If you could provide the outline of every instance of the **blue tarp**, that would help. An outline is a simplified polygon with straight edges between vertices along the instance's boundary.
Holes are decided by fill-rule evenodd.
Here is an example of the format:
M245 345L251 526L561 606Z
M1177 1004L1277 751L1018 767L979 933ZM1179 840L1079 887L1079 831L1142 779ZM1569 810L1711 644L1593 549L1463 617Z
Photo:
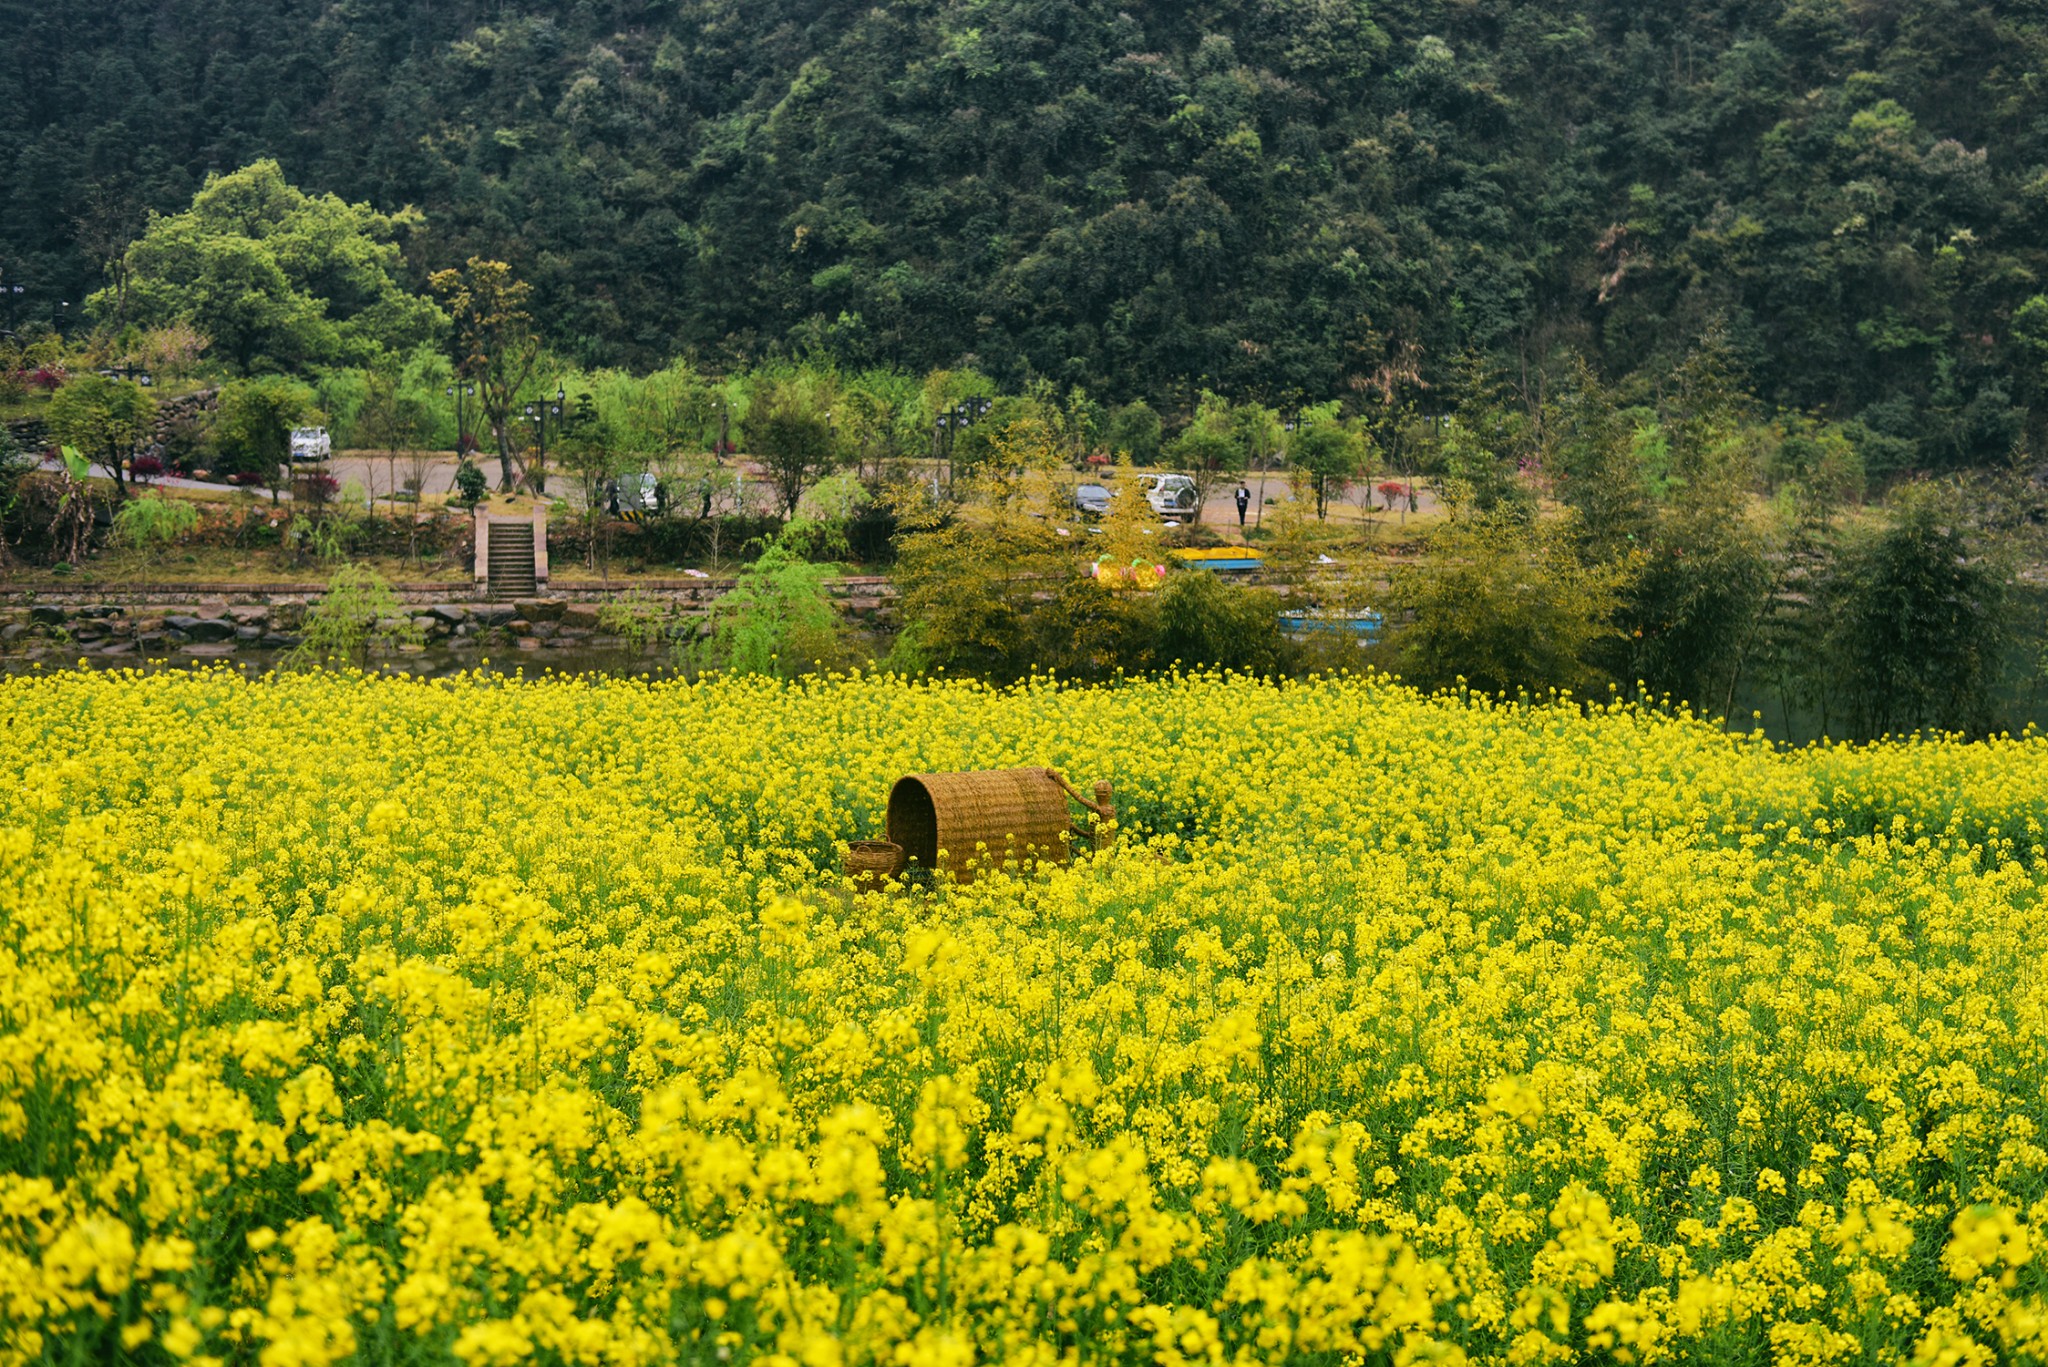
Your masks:
M1370 640L1379 637L1383 626L1383 616L1375 611L1368 611L1352 614L1324 615L1309 613L1280 613L1278 619L1282 630L1289 632L1347 632L1364 636Z

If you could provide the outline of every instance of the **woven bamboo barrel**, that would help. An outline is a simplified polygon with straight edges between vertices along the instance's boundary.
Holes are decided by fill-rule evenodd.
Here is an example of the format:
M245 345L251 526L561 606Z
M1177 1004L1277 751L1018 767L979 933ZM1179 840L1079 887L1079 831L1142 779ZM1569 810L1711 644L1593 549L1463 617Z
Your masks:
M1073 825L1065 792L1043 767L1005 770L905 776L894 785L888 801L886 824L889 841L901 846L909 866L946 871L959 883L971 882L983 870L1013 858L1023 865L1038 862L1065 863L1069 855L1068 835Z

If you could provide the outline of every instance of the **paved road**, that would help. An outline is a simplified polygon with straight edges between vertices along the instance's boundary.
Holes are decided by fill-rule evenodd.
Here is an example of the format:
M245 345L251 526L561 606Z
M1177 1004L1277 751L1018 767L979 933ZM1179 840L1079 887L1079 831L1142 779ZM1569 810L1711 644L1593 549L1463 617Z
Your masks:
M1235 501L1236 482L1227 482L1210 491L1203 507L1202 525L1231 541L1241 540ZM1258 526L1262 496L1267 514L1294 496L1292 488L1283 473L1249 476L1245 484L1252 496L1245 520L1247 530ZM1348 498L1333 500L1328 509L1328 519L1335 523L1358 524L1366 517L1355 499ZM1433 515L1439 510L1439 502L1434 492L1426 488L1418 488L1416 510L1406 514L1408 518ZM1383 500L1374 492L1372 516L1388 526L1401 526L1405 520L1402 511L1386 511Z
M401 487L413 476L414 464L406 457L390 463L380 454L347 450L334 456L327 464L328 473L344 487L353 482L383 501L394 487ZM452 493L458 463L452 453L432 453L419 467L424 477L422 488L429 501ZM550 497L562 499L576 508L582 505L582 485L579 477L551 468L547 482ZM747 489L750 509L764 511L771 497L764 482L750 472ZM495 493L500 478L497 457L488 455L478 461L487 478L487 488Z
M135 487L144 489L158 487L200 490L229 494L246 491L259 496L267 497L267 491L258 486L236 486L218 482L201 481L172 476L160 476L137 481ZM112 480L116 477L110 468L94 461L89 467L89 476ZM45 458L41 466L42 470L54 473L61 472L64 468L61 458ZM289 502L291 495L288 490L279 490L279 499Z
M346 450L327 462L328 474L344 487L352 483L382 501L414 474L414 463L405 457L392 462L374 453ZM1204 506L1203 525L1230 540L1238 539L1234 483L1225 483L1212 490ZM424 492L431 501L452 493L458 463L452 453L430 453L417 467L424 476ZM1255 526L1262 496L1268 510L1292 496L1291 486L1281 473L1250 476L1247 485L1253 495L1246 526ZM550 493L575 505L581 505L581 482L556 470L549 479ZM150 485L232 493L239 487L167 476L149 481ZM1354 497L1331 503L1330 520L1348 524L1361 522L1363 515ZM756 468L747 485L761 511L766 511L771 497ZM1439 505L1435 493L1425 487L1418 492L1418 506L1410 516L1435 514ZM1397 526L1405 519L1399 511L1388 512L1375 495L1373 516ZM497 463L494 457L481 462L494 491L497 483ZM62 468L60 460L45 460L43 468L54 472ZM111 479L106 468L95 463L92 474ZM1068 483L1083 482L1093 476L1067 475ZM259 487L250 491L261 499L267 493ZM281 491L280 498L290 500L289 491Z

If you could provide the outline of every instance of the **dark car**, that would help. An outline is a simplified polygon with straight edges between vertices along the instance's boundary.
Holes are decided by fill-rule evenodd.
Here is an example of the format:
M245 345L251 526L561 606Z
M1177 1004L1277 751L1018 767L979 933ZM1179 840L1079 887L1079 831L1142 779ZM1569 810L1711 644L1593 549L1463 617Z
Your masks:
M1075 511L1083 516L1098 517L1106 516L1110 510L1112 495L1106 487L1098 483L1083 483L1074 488L1072 502Z

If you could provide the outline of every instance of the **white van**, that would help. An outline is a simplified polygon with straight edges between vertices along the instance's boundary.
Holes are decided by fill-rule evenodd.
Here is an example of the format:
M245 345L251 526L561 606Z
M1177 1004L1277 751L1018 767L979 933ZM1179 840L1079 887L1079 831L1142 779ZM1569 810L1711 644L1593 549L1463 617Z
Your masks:
M1198 510L1198 493L1194 481L1188 476L1180 474L1144 474L1139 477L1141 487L1152 510L1163 517L1182 518L1194 516Z
M324 428L294 428L290 437L290 458L293 463L308 462L323 462L331 458L331 443L328 431Z

